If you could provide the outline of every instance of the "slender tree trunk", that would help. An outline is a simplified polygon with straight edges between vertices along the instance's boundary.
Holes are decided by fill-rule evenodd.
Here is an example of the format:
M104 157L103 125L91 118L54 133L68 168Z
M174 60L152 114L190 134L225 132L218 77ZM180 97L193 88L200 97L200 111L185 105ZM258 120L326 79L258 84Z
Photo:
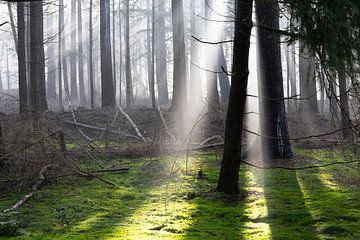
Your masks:
M17 5L17 10L18 32L18 67L19 75L18 73L19 83L19 111L21 116L24 117L27 115L28 108L27 97L27 83L26 62L26 58L25 35L25 20L24 3L22 2L18 2ZM0 79L1 81L1 77L0 75Z
M80 105L83 106L86 104L85 86L84 81L84 64L83 57L84 59L83 51L83 47L82 36L83 32L82 27L83 24L82 19L82 0L77 0L78 2L78 50L78 54L79 74L79 85L80 101Z
M93 16L93 0L90 0L89 17L89 74L90 98L91 109L94 109L95 105L94 100L95 102L94 95L94 79L93 60L93 25L92 20Z
M220 85L221 98L221 102L225 104L229 101L228 100L230 92L230 86L229 79L227 74L228 70L227 69L227 65L224 52L223 45L221 45L219 46L218 55L218 69L218 77Z
M45 63L44 50L43 27L43 3L39 1L35 1L30 3L31 27L31 66L30 71L31 93L31 103L32 101L31 110L35 117L47 109L46 97L45 82Z
M123 66L122 41L122 20L121 16L122 16L121 4L122 0L119 0L119 106L123 105L122 104L122 88L123 70Z
M174 58L173 65L173 95L171 107L171 110L180 110L181 113L187 106L187 85L186 72L185 49L184 21L183 6L183 0L172 0L172 6L171 4L172 12L172 19L173 41L173 54Z
M230 93L226 120L224 150L220 173L218 181L217 191L232 195L238 194L240 192L239 187L239 172L241 160L242 129L246 99L247 85L249 72L248 68L251 30L252 26L252 20L251 20L253 0L238 0L236 9L235 33L233 55L233 64L232 73L238 73L232 76Z
M126 83L126 103L127 107L131 107L133 104L133 89L131 71L130 50L130 30L129 21L130 15L129 17L130 12L129 5L129 0L125 0L125 35L124 33L125 41L125 63Z
M8 9L10 21L11 29L12 30L13 38L15 46L16 52L18 48L18 42L16 33L16 29L14 19L11 3L9 1L8 3Z
M117 76L116 59L116 41L115 43L116 35L116 13L115 0L113 0L113 7L112 24L113 24L112 31L112 39L113 57L113 86L115 102L116 104L116 86Z
M47 94L47 98L50 102L51 104L56 98L56 75L55 56L55 52L53 43L49 42L48 44L47 42L47 52L46 50L47 56L46 55L47 61L47 79L46 84ZM52 19L49 18L52 16L47 16L47 19L46 24L48 29L51 29ZM51 34L53 34L52 31Z
M62 64L64 88L66 96L70 98L70 91L68 77L67 61L66 42L66 38L64 20L64 7L65 9L64 1L62 0L60 0L60 4L59 6L60 10L59 15L59 21L61 26L62 32L61 44L62 50Z
M155 14L154 9L155 5L154 0L152 0L151 7L150 4L150 0L147 0L147 7L149 12L151 8L151 10L152 14L150 19L150 15L147 16L147 52L148 72L149 92L150 100L152 108L156 109L155 108L155 98L154 67L154 45L155 43L154 38L154 34L155 30L154 27Z
M339 77L339 88L340 100L341 120L342 134L344 139L350 139L352 136L352 129L350 128L351 124L348 95L347 89L346 76L345 71L339 71L338 75Z
M102 101L102 107L115 107L115 101L113 81L112 66L111 46L110 27L110 0L104 0L100 2L100 26L101 34L100 32L101 54L101 79Z
M70 64L70 75L71 81L70 79L71 85L71 97L70 97L72 101L77 101L78 99L77 84L77 59L76 38L76 0L71 0L71 43Z
M63 105L62 100L63 96L62 87L63 87L62 80L62 47L63 29L63 25L61 17L61 12L64 6L63 0L59 0L59 8L58 27L58 102L60 111L63 111Z
M280 36L264 28L258 27L258 44L260 64L259 74L260 110L261 128L263 151L263 155L266 160L277 158L292 158L292 153L288 131L285 109L281 63ZM272 2L266 2L259 0L255 0L257 21L266 28L279 29L279 12L278 3Z
M3 87L2 78L1 67L0 69L0 91L3 91Z
M9 49L7 49L7 57L6 61L7 75L7 90L10 91L11 87L10 71L9 64Z
M157 3L156 25L155 31L156 39L155 51L156 59L156 76L158 91L158 98L159 104L168 104L169 100L168 92L167 71L166 49L165 14L165 0L158 0Z

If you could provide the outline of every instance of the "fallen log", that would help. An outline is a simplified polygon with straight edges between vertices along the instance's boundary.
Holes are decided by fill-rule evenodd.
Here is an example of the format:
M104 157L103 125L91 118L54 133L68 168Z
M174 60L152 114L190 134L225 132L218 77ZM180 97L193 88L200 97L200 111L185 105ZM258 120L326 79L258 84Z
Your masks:
M209 143L210 141L217 140L223 141L224 140L223 137L220 136L220 135L217 135L210 137L204 140L200 143L200 146L203 146Z
M141 134L138 128L131 118L130 117L123 109L120 105L118 108L120 112L128 121L136 133L139 138L143 140L142 141L145 143L148 143L144 136Z
M160 119L163 125L166 132L173 140L174 141L176 141L176 139L174 135L170 132L168 127L166 123L160 108L161 107L157 106L157 111Z

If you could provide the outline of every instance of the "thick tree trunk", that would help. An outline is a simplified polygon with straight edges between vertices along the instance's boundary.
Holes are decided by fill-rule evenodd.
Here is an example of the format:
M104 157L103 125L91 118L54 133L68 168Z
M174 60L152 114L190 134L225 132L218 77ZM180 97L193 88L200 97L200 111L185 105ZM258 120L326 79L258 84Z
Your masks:
M309 113L312 114L318 113L317 94L315 74L315 62L314 58L302 41L300 40L299 68L300 78L300 92L301 98L305 98L306 100L300 102L298 113L301 117L302 114L305 118Z
M219 46L218 55L218 79L220 84L221 100L222 103L225 104L229 101L228 100L230 92L230 86L229 79L227 74L228 70L227 69L227 65L224 52L223 45L221 45Z
M172 6L171 4L172 12L172 19L173 41L173 58L174 56L173 65L173 95L171 107L171 110L180 110L180 113L187 105L187 90L186 67L185 54L184 25L183 0L172 0Z
M88 61L89 67L89 82L90 94L89 92L90 97L90 101L91 109L94 109L95 105L94 86L94 78L93 59L93 25L92 21L93 15L93 0L90 0L89 15L89 63Z
M100 2L100 28L101 32L100 36L101 48L101 78L102 100L102 107L115 107L115 101L113 81L112 68L111 44L110 31L110 0L104 0Z
M129 7L129 0L125 0L125 35L124 33L125 41L125 65L126 85L126 103L127 107L131 107L133 103L133 90L132 77L131 71L130 50L130 30L129 21L130 15L129 17L130 12Z
M39 1L35 1L30 3L31 27L31 66L30 71L31 93L31 110L35 117L47 109L46 95L45 82L45 64L43 34L43 3Z
M252 23L251 17L253 0L239 0L237 4L236 11L235 34L233 54L233 66L232 73L238 73L232 76L228 108L226 120L225 135L224 150L220 173L218 181L217 191L233 195L240 193L238 182L239 184L239 172L241 160L241 150L243 122L246 98L247 87L249 70L248 69L250 42Z
M17 5L17 10L18 32L18 67L19 75L18 73L19 89L19 111L21 116L24 117L26 116L28 111L27 92L27 88L26 57L25 34L25 20L24 15L25 17L24 8L24 3L22 2L18 2ZM1 74L0 76L0 82L1 80Z
M71 97L70 97L72 101L78 101L77 78L77 59L76 38L76 0L71 0L71 42L70 63L70 73L71 93Z
M82 0L77 0L78 2L78 49L78 53L79 73L79 85L80 101L80 105L83 106L86 104L85 88L84 79L84 65L83 56L84 58L83 51L83 47L82 36L83 32L82 27L83 24L82 19Z
M165 0L158 0L156 20L156 26L158 26L154 29L156 32L156 44L155 49L156 53L156 75L158 90L158 100L160 104L166 104L169 102L168 89L167 75L166 44L165 21Z
M281 64L280 40L279 35L268 30L266 28L279 29L279 12L278 3L272 2L266 2L259 0L255 0L256 6L257 20L260 25L265 26L265 28L259 27L258 32L259 65L260 67L259 72L260 112L262 141L263 147L263 155L266 160L274 158L292 158L292 153L288 131L284 100L283 82Z

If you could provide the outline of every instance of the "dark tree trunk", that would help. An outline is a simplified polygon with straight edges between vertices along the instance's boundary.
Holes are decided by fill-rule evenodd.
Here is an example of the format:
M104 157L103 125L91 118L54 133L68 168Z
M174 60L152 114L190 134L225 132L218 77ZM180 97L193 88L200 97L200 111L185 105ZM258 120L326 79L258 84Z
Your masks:
M128 107L132 106L133 102L133 89L131 71L130 50L130 30L129 21L130 15L129 17L130 12L129 5L129 0L125 0L125 35L124 33L125 41L125 64L126 84L126 103L127 107Z
M218 77L220 85L221 98L221 102L225 104L229 101L228 100L230 92L230 86L229 79L227 74L228 70L227 69L227 65L223 48L223 44L219 46L218 55Z
M148 14L147 17L147 37L146 41L147 45L147 54L148 76L149 92L150 100L152 108L155 108L155 92L154 73L154 46L153 48L154 42L154 20L153 22L154 16L153 12L154 6L153 0L150 6L150 0L147 0L147 10L152 12L152 15Z
M21 116L24 117L26 116L28 111L27 92L27 88L26 57L25 34L25 20L24 15L25 17L24 8L24 3L22 2L18 2L17 5L17 10L18 32L18 67L19 75L18 73L19 83L19 111ZM1 73L0 75L0 82L1 80Z
M158 10L156 18L156 26L158 26L154 29L156 32L156 44L155 48L156 54L156 75L158 90L158 99L160 104L167 104L169 101L168 93L167 72L166 49L166 44L165 21L165 0L158 0L157 10Z
M279 12L278 3L272 2L266 2L259 0L255 0L256 6L257 20L260 25L258 31L259 67L259 78L260 106L261 132L262 135L263 155L267 160L273 158L291 158L292 154L287 125L284 100L283 81L281 64L280 37L275 33L268 30L266 28L279 29ZM260 27L265 25L265 28Z
M174 58L173 65L173 97L172 99L171 110L178 110L182 111L186 107L187 103L187 88L186 69L185 52L184 29L183 0L172 0L172 6L171 4L172 12L172 19L173 41L173 54Z
M94 95L94 79L93 60L93 25L92 20L93 16L93 0L90 0L89 17L89 63L88 61L89 67L89 77L90 99L91 109L94 109L95 105L94 100L95 102Z
M77 84L77 70L76 72L77 66L77 59L76 38L76 0L71 0L71 42L70 63L70 72L71 92L71 97L70 97L72 101L77 101L78 99Z
M62 80L62 45L63 29L63 25L61 17L61 12L64 6L63 0L59 0L59 8L58 27L58 102L60 111L63 111L63 105L62 101L63 95L62 89L63 85Z
M299 68L300 80L300 96L306 100L300 102L298 113L301 116L307 117L309 113L312 114L318 113L317 94L315 74L315 62L314 58L302 41L300 40Z
M252 26L252 20L251 20L253 0L239 0L237 4L236 11L235 34L233 54L233 67L232 72L237 73L232 76L228 108L226 120L225 135L224 150L220 173L218 181L217 191L232 195L238 194L240 192L239 187L239 173L241 158L242 128L245 108L247 87L249 71L248 68L251 30Z
M83 24L82 19L82 0L77 0L78 2L78 49L78 53L79 73L79 85L80 101L80 105L83 106L86 104L85 88L84 79L84 64L83 57L84 57L83 53L82 32L83 32L82 27Z
M119 0L119 38L119 104L121 107L122 103L122 88L123 70L123 61L122 46L122 42L123 38L122 35L122 26L123 22L121 16L122 16L121 5L122 0Z
M35 1L30 3L30 12L31 18L30 22L31 32L31 49L30 53L31 57L30 79L31 85L31 110L35 117L39 115L39 114L47 109L46 95L45 82L45 64L43 34L43 3L39 1Z
M110 31L110 0L104 0L100 2L100 28L101 32L100 36L101 48L101 78L102 100L102 107L115 107L115 101L113 81L112 68L111 44Z
M64 32L65 29L63 28L65 27L64 22L64 7L65 9L64 1L62 0L60 0L60 4L59 6L60 10L59 15L60 13L59 20L61 26L62 32L63 37L61 38L62 56L63 78L64 88L66 96L66 98L69 98L70 97L70 93L68 77L67 61L66 42L66 36Z
M117 76L116 59L116 41L115 43L116 35L116 27L115 29L116 21L116 17L115 19L116 13L115 5L115 0L113 0L113 7L112 24L112 38L113 60L113 82L114 100L115 101L114 103L116 106L116 86Z
M347 85L346 81L347 81L345 72L340 70L338 74L339 78L339 86L340 102L341 118L341 122L342 134L344 139L351 139L352 135L352 129L350 128L351 124L348 95Z

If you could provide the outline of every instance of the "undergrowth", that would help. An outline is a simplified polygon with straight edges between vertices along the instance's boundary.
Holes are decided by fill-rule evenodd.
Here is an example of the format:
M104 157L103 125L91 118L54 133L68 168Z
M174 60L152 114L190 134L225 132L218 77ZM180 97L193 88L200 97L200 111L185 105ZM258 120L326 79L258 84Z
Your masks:
M338 165L301 171L273 170L264 170L241 166L240 178L244 197L235 202L214 191L219 171L220 158L214 153L204 153L190 157L188 175L185 171L185 159L180 158L171 178L168 173L173 158L156 159L143 170L139 171L147 159L126 160L132 169L127 173L115 174L104 174L103 177L115 183L117 187L111 187L96 179L74 177L62 178L36 193L32 199L20 209L16 217L21 226L16 236L2 236L0 239L185 239L360 239L360 191L358 186L360 179L356 164ZM352 160L353 156L340 150L296 150L310 163L325 163L342 160ZM25 193L16 191L2 196L0 200L0 210L7 208L17 201ZM119 159L106 163L110 166L125 162Z

